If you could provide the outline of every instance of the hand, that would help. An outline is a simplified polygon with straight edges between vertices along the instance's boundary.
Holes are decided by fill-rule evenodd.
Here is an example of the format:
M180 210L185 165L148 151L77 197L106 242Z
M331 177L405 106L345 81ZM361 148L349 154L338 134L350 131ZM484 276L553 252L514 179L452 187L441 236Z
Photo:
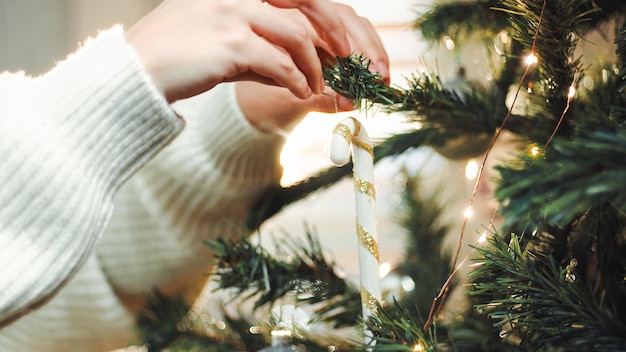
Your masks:
M299 122L307 113L314 111L328 113L341 112L354 110L354 102L337 94L327 87L322 95L314 95L304 100L298 98L286 89L278 87L272 87L253 82L237 82L237 95L239 104L243 112L251 123L259 129L268 132L276 132L276 130L289 130ZM373 26L368 19L357 15L353 8L343 4L333 3L333 6L343 22L346 29L350 44L356 54L362 54L370 60L370 71L379 73L385 83L389 84L390 80L388 56L378 35ZM329 59L330 50L326 45L326 41L318 40L319 53L322 61ZM291 15L298 19L306 25L306 19L300 12L292 11ZM315 31L309 26L309 31Z
M335 55L348 56L350 51L344 26L332 3L326 0L267 0L266 4L258 0L167 0L126 32L126 40L134 47L146 69L169 102L193 96L210 89L220 82L229 81L250 80L288 88L297 97L303 99L323 91L323 83L320 60L315 47L323 46ZM291 9L295 9L305 17L306 21L295 20Z

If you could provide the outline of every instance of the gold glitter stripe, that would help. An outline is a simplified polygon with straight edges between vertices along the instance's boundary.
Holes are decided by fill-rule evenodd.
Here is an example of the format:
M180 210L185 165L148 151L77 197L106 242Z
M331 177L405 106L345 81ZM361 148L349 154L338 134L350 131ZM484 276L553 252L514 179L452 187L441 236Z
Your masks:
M370 312L374 313L376 312L378 307L377 304L378 302L376 298L369 292L363 287L361 287L361 299L362 303Z
M348 143L352 140L352 135L350 130L348 126L340 123L341 124L337 124L332 133L336 133L344 137Z
M349 117L352 119L355 126L355 131L353 134L352 142L353 144L369 153L371 155L373 155L373 150L372 146L358 139L357 136L359 135L362 124L355 118L353 117Z
M344 137L348 143L351 143L356 146L364 150L373 156L373 149L371 145L363 142L356 137L360 131L361 126L359 121L352 117L349 117L354 121L355 127L355 133L353 134L348 126L344 124L340 123L335 126L333 133L336 133Z
M358 136L359 132L360 134L361 125L359 121L355 118L350 116L349 118L352 120L355 127L355 133L354 131L353 136Z
M355 138L353 138L352 141L353 144L369 153L369 154L373 156L373 150L372 146Z
M378 244L375 240L361 225L357 223L357 235L360 243L364 247L375 257L378 262L379 260L379 253Z
M376 198L376 193L374 185L371 182L365 181L361 179L357 176L355 174L354 179L355 185L357 190L361 193L369 196L373 198Z

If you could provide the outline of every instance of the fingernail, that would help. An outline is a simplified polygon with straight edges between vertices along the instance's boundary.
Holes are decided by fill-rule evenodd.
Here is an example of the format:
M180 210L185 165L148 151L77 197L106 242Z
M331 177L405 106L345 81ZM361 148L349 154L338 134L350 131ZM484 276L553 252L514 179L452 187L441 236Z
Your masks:
M372 73L379 73L380 75L380 70L378 69L378 65L374 62L370 61L369 63L368 70Z
M308 99L313 93L313 90L312 92L311 87L307 86L306 91L305 90L304 95L300 98L304 99Z
M387 65L384 61L378 61L376 65L378 70L378 71L384 79L389 79L390 75L389 69Z

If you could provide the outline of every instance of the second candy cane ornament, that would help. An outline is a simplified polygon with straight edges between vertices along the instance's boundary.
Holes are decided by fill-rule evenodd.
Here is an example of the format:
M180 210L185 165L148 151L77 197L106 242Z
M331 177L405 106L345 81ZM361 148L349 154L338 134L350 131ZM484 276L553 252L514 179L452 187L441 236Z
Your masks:
M376 196L373 173L373 151L368 134L359 121L352 117L347 117L336 126L332 135L330 151L331 160L338 166L344 165L349 161L352 149L353 167L353 175L355 188L356 206L356 229L359 245L358 249L363 317L364 321L377 312L377 304L382 301L379 272L379 255L375 215L375 202ZM366 338L370 335L370 331L365 331Z

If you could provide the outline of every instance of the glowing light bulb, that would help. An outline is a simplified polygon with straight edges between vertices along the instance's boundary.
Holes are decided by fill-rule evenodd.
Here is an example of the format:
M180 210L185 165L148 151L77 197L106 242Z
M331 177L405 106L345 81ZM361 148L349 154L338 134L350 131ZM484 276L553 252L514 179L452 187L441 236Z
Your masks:
M415 344L412 348L412 351L415 352L420 352L424 351L424 347L421 343L417 343L419 344Z
M541 154L539 153L541 152L539 147L538 146L534 146L532 148L531 146L530 154L534 157L536 157Z
M473 211L471 206L469 206L464 212L464 216L467 218L471 218L473 214Z
M529 66L537 63L538 62L538 58L532 53L531 52L524 60L524 62Z
M473 160L469 160L467 164L465 170L465 175L467 179L471 180L476 178L478 173L478 164Z
M487 233L485 232L483 232L477 242L480 244L484 243L487 239Z
M452 50L455 48L455 44L451 37L447 36L444 37L444 42L448 50Z
M568 98L573 98L575 96L576 92L576 91L575 87L571 86L569 87Z
M379 267L379 277L382 278L389 274L391 271L391 264L389 263L382 263Z

